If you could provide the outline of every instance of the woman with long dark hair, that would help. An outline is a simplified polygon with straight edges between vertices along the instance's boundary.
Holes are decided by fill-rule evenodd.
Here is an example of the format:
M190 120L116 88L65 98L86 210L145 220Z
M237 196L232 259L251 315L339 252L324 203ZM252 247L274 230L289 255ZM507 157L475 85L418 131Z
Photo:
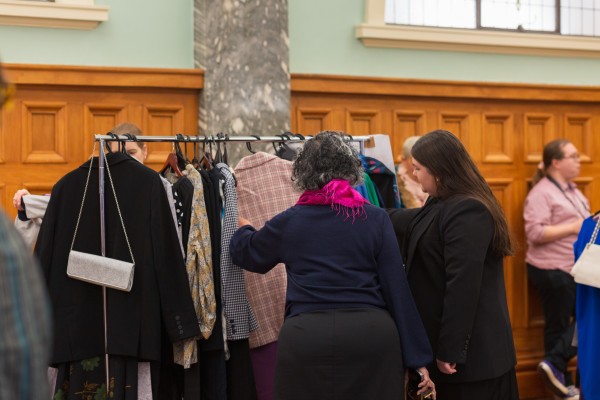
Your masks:
M303 192L297 204L270 220L258 231L240 217L241 228L233 235L230 248L234 263L249 271L265 273L282 261L286 266L287 282L285 321L278 340L275 391L278 400L309 399L398 400L403 398L404 368L418 369L424 377L418 392L423 392L435 388L424 365L431 361L431 350L407 284L400 253L394 237L392 225L385 211L368 203L351 187L362 179L362 165L357 153L338 132L322 132L306 143L293 165L292 180Z
M408 281L434 353L435 361L428 367L440 399L519 399L515 370L516 359L504 285L503 257L513 254L512 241L503 212L492 191L459 139L448 131L436 130L425 135L416 142L412 149L414 173L429 198L423 208L412 210L389 210L404 255Z

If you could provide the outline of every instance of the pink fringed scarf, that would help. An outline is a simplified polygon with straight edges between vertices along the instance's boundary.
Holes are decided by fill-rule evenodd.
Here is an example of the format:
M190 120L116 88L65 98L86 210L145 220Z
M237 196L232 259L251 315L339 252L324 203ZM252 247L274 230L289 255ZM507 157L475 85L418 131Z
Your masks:
M321 189L317 190L306 190L299 198L297 205L331 205L331 208L345 215L346 219L352 217L353 223L357 216L366 218L366 212L364 209L364 204L370 204L361 194L351 187L348 181L340 179L333 179Z

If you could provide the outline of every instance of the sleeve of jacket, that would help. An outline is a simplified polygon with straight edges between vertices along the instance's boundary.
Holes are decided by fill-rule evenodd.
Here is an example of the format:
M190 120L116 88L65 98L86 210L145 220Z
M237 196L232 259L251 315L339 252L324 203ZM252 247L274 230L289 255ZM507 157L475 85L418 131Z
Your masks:
M230 250L233 263L248 271L265 274L282 261L278 251L281 247L281 244L284 237L283 231L287 218L292 211L288 210L277 215L270 220L259 230L249 225L242 226L233 234L230 244Z
M468 347L479 301L485 261L491 242L493 234L493 223L491 215L485 206L480 201L473 199L464 199L447 205L440 221L443 239L446 280L446 288L444 297L443 312L436 356L440 360L448 362L465 363L467 358Z
M164 324L169 337L172 342L200 335L199 327L191 296L186 270L175 226L173 222L167 197L162 183L157 175L152 188L151 223L152 246L154 266L156 273Z
M58 218L61 196L62 180L54 185L47 207L44 213L44 217L39 228L39 232L33 242L35 243L34 254L39 261L45 281L49 286L51 268L52 264L54 246L55 228Z
M399 333L405 367L416 368L426 366L433 358L430 344L411 293L403 266L401 254L394 237L392 225L388 218L384 217L382 223L382 237L381 248L377 256L377 261L382 291L388 310L394 319Z
M392 223L393 229L397 239L398 245L402 248L404 240L406 239L406 235L409 223L415 215L419 212L420 208L413 208L411 209L386 209L386 210Z

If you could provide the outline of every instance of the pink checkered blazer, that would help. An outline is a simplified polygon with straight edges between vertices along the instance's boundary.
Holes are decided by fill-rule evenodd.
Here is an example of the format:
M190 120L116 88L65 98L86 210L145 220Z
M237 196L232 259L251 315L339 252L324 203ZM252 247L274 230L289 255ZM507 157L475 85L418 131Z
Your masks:
M240 160L235 169L235 174L237 181L237 190L239 215L249 220L256 229L260 229L269 219L291 207L296 203L301 193L297 192L293 189L291 180L292 162L281 159L274 155L262 152L258 152ZM259 325L258 329L250 333L250 349L277 341L280 330L283 323L287 278L284 264L280 264L264 275L244 271L244 276L248 298L257 318Z

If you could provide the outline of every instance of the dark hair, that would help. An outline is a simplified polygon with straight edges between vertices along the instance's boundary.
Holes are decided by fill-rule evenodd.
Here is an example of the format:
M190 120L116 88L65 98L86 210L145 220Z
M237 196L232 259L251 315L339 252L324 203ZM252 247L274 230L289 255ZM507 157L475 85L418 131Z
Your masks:
M503 211L492 191L460 140L450 132L443 130L435 130L421 137L412 148L412 157L429 170L436 179L437 183L437 196L444 199L457 194L464 195L481 201L491 214L494 224L494 233L492 241L492 251L499 256L513 255L513 243Z
M123 135L127 134L136 135L141 135L142 133L141 129L136 125L129 122L125 122L118 125L111 130L112 133L116 135ZM145 142L134 142L142 149L144 148Z
M311 140L307 141L293 164L292 177L296 187L301 190L313 190L320 189L335 178L347 180L352 185L362 182L364 172L361 161L357 152L344 138L345 133L334 131L322 131Z
M552 160L559 160L564 159L565 155L563 150L565 146L571 142L565 139L556 139L544 145L543 154L543 169L537 168L532 178L532 187L539 182L542 178L546 176L546 171L552 164Z

